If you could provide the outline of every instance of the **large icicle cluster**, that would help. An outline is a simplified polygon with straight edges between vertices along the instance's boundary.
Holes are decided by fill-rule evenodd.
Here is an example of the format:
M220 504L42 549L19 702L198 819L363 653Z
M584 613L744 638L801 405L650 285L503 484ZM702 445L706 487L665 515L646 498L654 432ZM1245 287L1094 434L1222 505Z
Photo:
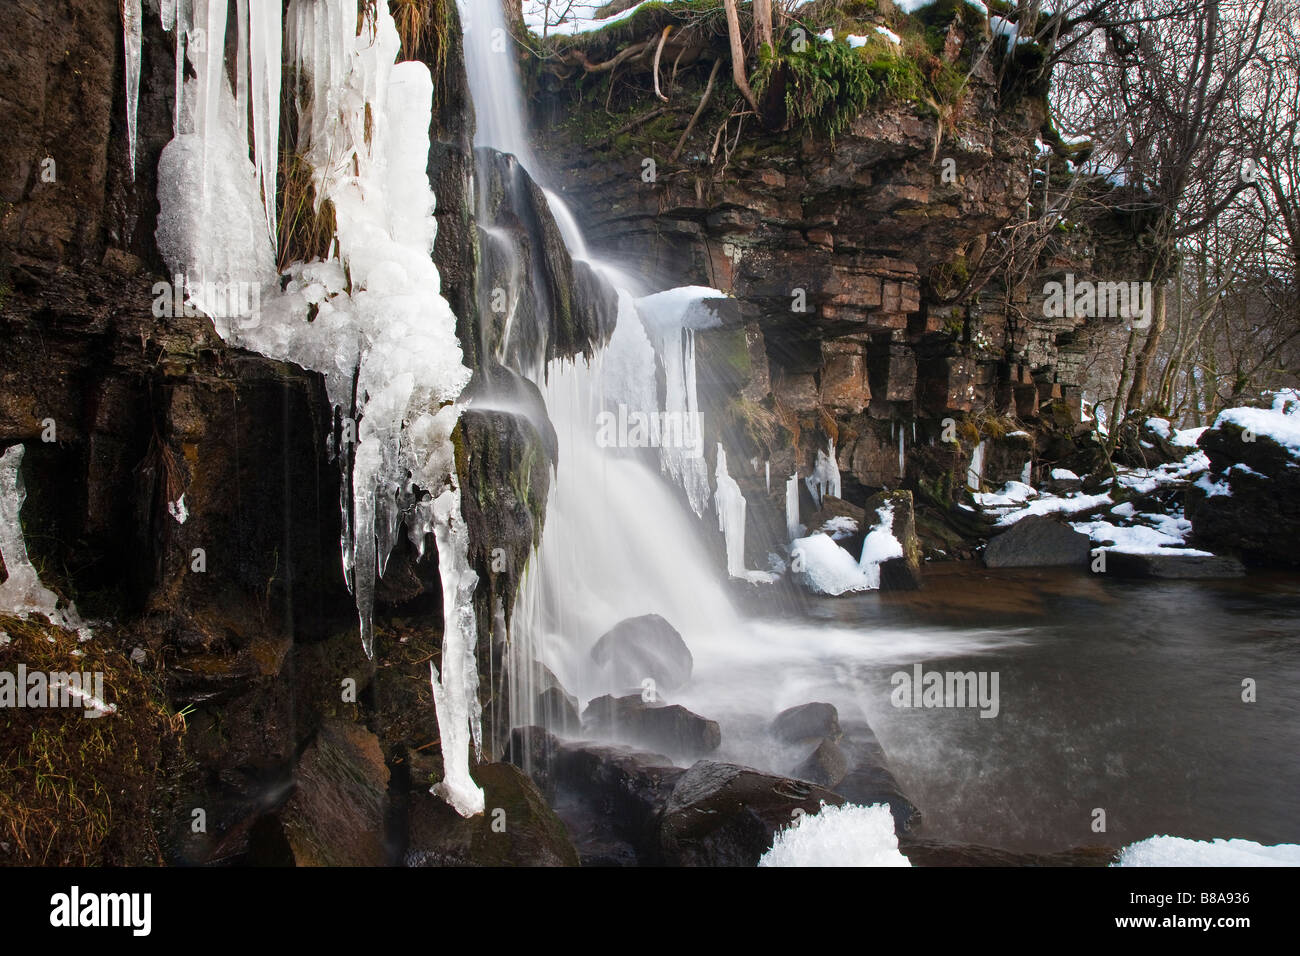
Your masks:
M481 748L472 596L478 580L469 563L451 435L461 413L457 402L470 377L431 253L435 236L434 197L427 175L433 80L422 62L396 62L401 43L386 4L377 4L359 28L354 0L292 0L287 13L288 56L298 93L299 147L314 170L317 201L330 200L336 215L335 247L328 260L293 264L282 279L276 273L273 242L281 46L280 4L237 0L236 88L225 78L224 15L200 0L180 0L173 13L179 48L189 56L197 78L185 83L182 121L160 160L158 244L173 271L210 282L250 283L262 291L255 313L216 321L218 332L228 341L323 373L331 400L346 419L339 453L351 467L351 498L344 500L343 564L356 599L364 650L373 654L372 616L376 578L382 574L403 522L418 553L434 535L444 587L445 625L441 673L432 676L446 774L437 791L464 816L482 812L484 797L469 774L469 747ZM196 21L208 23L205 50L192 43Z

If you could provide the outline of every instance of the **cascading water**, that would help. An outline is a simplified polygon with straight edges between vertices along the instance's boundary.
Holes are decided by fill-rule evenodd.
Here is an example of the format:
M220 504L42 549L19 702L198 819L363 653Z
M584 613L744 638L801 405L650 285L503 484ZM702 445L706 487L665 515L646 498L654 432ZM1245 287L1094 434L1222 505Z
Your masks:
M728 598L727 573L753 581L769 581L774 576L743 567L744 497L727 471L725 450L719 447L715 490L711 485L697 422L700 406L695 377L694 332L718 323L709 302L724 294L706 288L683 288L650 294L621 269L593 257L570 211L548 190L552 213L574 259L588 259L596 273L619 290L618 322L609 343L588 362L560 359L541 370L514 365L537 384L558 438L558 467L551 490L541 542L523 578L510 626L510 718L513 726L537 723L537 660L584 700L611 690L587 652L606 631L625 618L658 613L679 630L696 659L695 681L677 695L680 702L701 701L699 709L725 722L731 717L748 725L775 704L799 703L810 684L802 677L791 684L788 676L806 671L809 660L873 659L916 644L916 639L864 642L861 634L822 625L774 624L744 618ZM546 180L529 143L517 73L499 3L462 3L468 76L478 119L477 145L513 155L535 180ZM602 439L601 423L620 423L620 411L647 414L651 438L670 420L685 425L690 441L659 444L658 453ZM820 453L807 486L817 499L841 493L833 445ZM701 515L715 507L727 541L728 566L721 567L704 542ZM790 478L787 517L791 539L800 533L797 478ZM745 750L746 733L732 734L734 753L756 763L772 763L759 752ZM508 316L510 336L523 335L513 311ZM493 247L509 237L491 236Z

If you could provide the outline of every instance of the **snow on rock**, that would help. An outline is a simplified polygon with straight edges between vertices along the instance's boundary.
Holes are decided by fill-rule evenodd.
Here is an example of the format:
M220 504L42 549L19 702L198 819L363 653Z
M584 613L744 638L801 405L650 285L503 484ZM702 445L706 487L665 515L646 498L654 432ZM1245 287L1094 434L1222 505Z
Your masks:
M907 867L911 864L898 848L893 817L887 805L865 806L847 804L837 807L824 806L817 814L804 814L792 825L777 833L772 846L759 860L759 867L816 867L837 866L870 867Z
M844 549L837 544L829 535L819 533L794 540L791 551L791 569L799 574L804 585L815 593L836 596L849 592L869 590L878 587L878 567L876 580Z
M846 515L839 515L831 518L823 523L817 532L828 534L837 541L857 533L859 529L858 523L853 517Z
M1028 516L1061 513L1073 513L1099 508L1112 503L1111 497L1107 494L1087 495L1082 493L1063 497L1043 497L1028 503L1024 508L1001 516L997 522L998 526L1007 527Z
M1295 403L1288 404L1285 397L1280 401L1275 399L1273 408L1266 409L1254 408L1238 408L1228 409L1220 413L1213 426L1216 430L1226 424L1235 425L1257 437L1267 437L1286 450L1291 458L1300 460L1300 414Z
M1184 519L1169 519L1164 527L1159 529L1143 525L1119 526L1102 520L1071 523L1074 529L1089 536L1094 544L1104 546L1105 550L1131 554L1177 554L1187 556L1210 557L1211 553L1183 547L1186 534L1191 532L1191 524Z
M891 30L883 26L875 26L876 32L895 45L901 45L901 38Z
M1151 837L1126 846L1121 850L1118 862L1112 865L1123 867L1255 867L1300 866L1300 845L1294 844L1263 845L1253 841L1238 839L1216 839L1212 841L1200 841L1164 835Z
M1072 471L1062 468L1052 468L1050 475L1053 480L1060 481L1074 481L1079 480L1079 476Z

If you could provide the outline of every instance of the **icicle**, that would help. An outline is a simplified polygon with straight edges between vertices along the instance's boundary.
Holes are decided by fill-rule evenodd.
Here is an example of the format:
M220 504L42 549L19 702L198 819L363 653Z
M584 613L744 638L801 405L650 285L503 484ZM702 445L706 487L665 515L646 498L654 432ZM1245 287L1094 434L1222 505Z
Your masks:
M249 52L248 39L250 32L248 0L236 0L236 27L238 36L236 55L235 90L237 122L241 141L247 143L249 136L248 122L249 104Z
M444 625L441 678L431 662L431 684L444 759L443 778L432 790L466 818L483 812L485 805L484 791L474 783L469 771L469 750L471 743L477 756L481 756L481 707L477 697L478 677L474 649L477 631L472 597L479 579L468 562L468 533L461 516L461 498L459 490L454 488L439 496L434 505L434 523L443 591Z
M786 484L786 513L787 539L792 542L801 536L802 532L800 520L798 489L798 477L796 472L790 476Z
M765 463L765 489L770 495L771 489L771 464L769 459Z
M255 164L262 186L268 230L274 241L277 231L276 200L282 48L281 6L279 2L262 2L251 5L249 41Z
M967 476L967 486L973 491L978 492L981 488L983 473L985 443L981 441L976 447L972 455Z
M899 470L898 475L899 479L903 479L905 475L905 456L904 443L905 435L904 430L900 428L898 436L898 466Z
M715 504L718 514L719 529L725 536L728 574L733 577L745 578L744 555L745 527L747 503L735 480L728 474L726 451L718 442L715 475L717 486Z
M821 507L824 497L828 495L837 498L841 497L841 478L837 462L834 441L829 439L826 451L818 451L813 474L805 479L805 483L817 506Z
M211 169L210 149L214 144L214 127L219 120L219 99L225 79L225 45L227 10L227 0L207 0L206 8L204 43L200 56L202 67L199 72L203 83L196 128L201 138L203 150L203 185L206 209L207 185Z
M161 0L160 9L161 24L164 31L169 32L174 28L176 20L177 10L176 12L177 0Z
M126 81L126 107L128 134L128 146L131 177L134 182L136 161L137 119L141 63L142 25L141 0L123 0L121 8L123 23Z

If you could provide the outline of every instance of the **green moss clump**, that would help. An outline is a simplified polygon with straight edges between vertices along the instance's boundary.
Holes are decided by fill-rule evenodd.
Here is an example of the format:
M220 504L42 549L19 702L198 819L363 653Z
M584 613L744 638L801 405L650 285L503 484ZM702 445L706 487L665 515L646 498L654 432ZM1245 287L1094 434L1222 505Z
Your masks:
M808 124L833 138L844 131L854 119L864 111L879 89L864 59L844 42L829 43L812 40L797 51L791 45L776 53L765 49L753 78L755 94L762 96L780 70L784 72L786 84L785 104L792 120Z

